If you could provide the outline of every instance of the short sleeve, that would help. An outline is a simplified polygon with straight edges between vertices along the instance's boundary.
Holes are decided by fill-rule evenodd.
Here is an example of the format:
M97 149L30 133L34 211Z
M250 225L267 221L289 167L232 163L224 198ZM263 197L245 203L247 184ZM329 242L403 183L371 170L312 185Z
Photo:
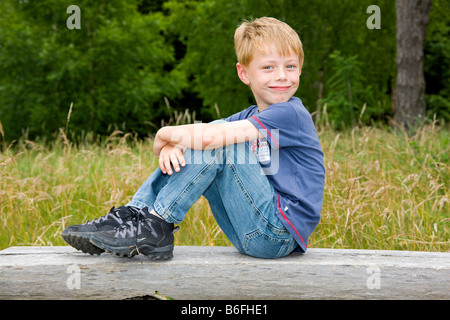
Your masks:
M248 119L251 115L256 113L257 111L257 107L258 106L254 105L246 109L223 119L224 120L228 122L230 122Z
M248 119L265 137L269 142L272 148L280 148L297 146L299 142L299 138L298 134L299 128L299 117L298 110L295 110L295 106L288 102L285 103L273 104L266 109L252 116Z

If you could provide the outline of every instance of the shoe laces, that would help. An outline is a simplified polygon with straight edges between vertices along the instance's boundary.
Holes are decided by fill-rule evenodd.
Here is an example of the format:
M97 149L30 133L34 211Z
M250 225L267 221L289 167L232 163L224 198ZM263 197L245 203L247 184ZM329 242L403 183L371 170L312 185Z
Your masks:
M132 253L135 249L138 255L139 253L138 244L138 237L141 233L141 225L144 225L144 221L151 220L147 222L145 227L157 238L158 235L152 226L150 222L152 222L151 215L150 213L148 214L142 209L137 210L136 208L130 208L132 213L131 219L123 223L118 227L115 228L115 233L114 237L119 238L134 237L134 248ZM176 232L181 228L177 226L172 230L172 234ZM143 217L143 220L140 218Z
M124 222L119 226L115 228L116 234L115 232L115 237L119 237L124 238L128 236L130 237L139 235L141 233L140 226L141 219L141 215L145 216L144 212L141 210L137 211L133 210L131 210L132 214L131 219L125 222Z
M131 219L123 223L118 227L115 228L116 233L115 233L114 237L118 238L134 237L134 248L132 252L136 249L137 253L139 255L139 251L137 243L137 238L140 233L141 235L141 215L146 218L145 212L141 209L137 210L131 208L132 215Z

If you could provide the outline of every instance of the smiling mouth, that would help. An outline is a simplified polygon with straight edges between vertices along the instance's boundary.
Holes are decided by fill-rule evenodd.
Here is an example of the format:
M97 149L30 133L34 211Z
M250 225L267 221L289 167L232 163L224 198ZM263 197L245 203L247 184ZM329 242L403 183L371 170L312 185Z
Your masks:
M273 90L282 92L285 91L289 90L291 88L288 86L271 86L273 87L268 87Z

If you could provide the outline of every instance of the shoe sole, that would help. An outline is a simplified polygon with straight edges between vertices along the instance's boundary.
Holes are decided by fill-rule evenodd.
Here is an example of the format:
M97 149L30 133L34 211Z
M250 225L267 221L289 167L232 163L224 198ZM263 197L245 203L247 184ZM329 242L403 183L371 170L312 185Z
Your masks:
M140 248L136 248L136 246L117 247L113 247L103 243L103 242L95 237L91 237L90 241L92 245L102 249L106 252L111 253L117 256L131 258L138 254L142 254L151 260L158 261L169 260L173 258L173 250L174 246L170 245L163 247L157 248L150 246L146 245L142 245Z
M96 246L90 242L90 238L92 234L82 233L84 234L65 233L63 232L62 236L65 241L71 246L78 250L91 255L99 255L104 252L106 251Z

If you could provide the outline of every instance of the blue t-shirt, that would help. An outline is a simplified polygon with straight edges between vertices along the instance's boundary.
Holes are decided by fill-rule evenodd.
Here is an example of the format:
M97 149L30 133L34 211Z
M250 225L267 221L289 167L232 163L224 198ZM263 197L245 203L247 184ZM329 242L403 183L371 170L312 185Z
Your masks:
M256 105L250 107L225 119L227 121L249 120L265 137L257 141L249 142L259 161L269 181L275 190L276 213L287 229L293 236L299 245L302 252L306 251L309 237L319 222L323 198L325 171L323 159L323 154L315 127L311 117L299 98L293 97L289 101L272 105L260 112ZM267 143L271 147L267 149Z

